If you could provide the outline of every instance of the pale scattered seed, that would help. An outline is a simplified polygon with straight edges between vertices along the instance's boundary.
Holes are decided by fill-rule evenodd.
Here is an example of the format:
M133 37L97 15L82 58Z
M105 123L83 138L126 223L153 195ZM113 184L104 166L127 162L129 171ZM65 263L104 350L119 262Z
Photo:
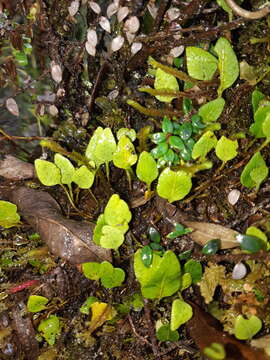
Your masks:
M87 32L87 42L89 42L94 48L97 44L97 40L98 42L97 35L97 34L95 30L93 30L89 29Z
M99 24L102 28L103 29L107 32L110 33L111 29L109 20L106 17L102 16L101 15L99 22Z
M117 13L117 18L118 22L120 22L124 20L129 13L129 8L127 7L120 7Z
M116 99L119 94L119 91L117 90L113 90L108 94L107 98L110 100L112 100Z
M114 15L117 11L118 7L115 3L111 3L108 7L106 13L107 13L107 17L109 18Z
M246 275L247 273L247 269L245 265L241 262L239 262L234 266L232 274L232 279L237 280L243 279Z
M96 47L92 45L92 42L91 44L88 40L85 44L85 47L88 54L92 56L95 56L96 52Z
M127 19L124 26L124 30L127 32L131 33L135 33L139 30L140 24L139 19L135 16L131 16L131 17Z
M131 47L131 52L133 55L137 53L137 52L141 50L142 46L142 43L138 42L134 42Z
M54 81L58 83L60 83L62 80L62 70L59 64L58 64L54 61L52 61L51 64L51 75Z
M135 37L135 34L134 33L126 32L126 37L127 39L129 44L131 44L133 41Z
M119 35L120 36L115 37L112 41L111 44L111 50L112 52L116 52L116 51L120 50L124 43L124 37L123 37Z
M50 105L48 110L49 110L50 115L55 116L57 116L59 111L58 112L58 108L54 105Z
M69 14L71 16L75 16L79 9L80 4L79 1L79 0L74 0L74 2L73 0L68 8Z
M13 115L18 117L19 115L19 109L17 104L14 98L8 98L6 101L6 107L9 112Z
M235 189L233 189L233 191L232 189L228 195L228 201L231 205L235 205L238 201L241 194L239 190Z
M172 21L176 19L180 16L180 11L179 9L175 7L171 7L170 10L169 8L166 14L170 21Z
M65 89L63 88L59 88L57 91L56 95L58 96L56 97L64 97L65 95Z
M101 10L100 6L95 2L94 1L90 1L89 3L90 7L96 14L100 14Z
M174 57L179 57L184 51L185 47L181 45L182 46L174 47L174 48L170 50L170 55L172 55Z

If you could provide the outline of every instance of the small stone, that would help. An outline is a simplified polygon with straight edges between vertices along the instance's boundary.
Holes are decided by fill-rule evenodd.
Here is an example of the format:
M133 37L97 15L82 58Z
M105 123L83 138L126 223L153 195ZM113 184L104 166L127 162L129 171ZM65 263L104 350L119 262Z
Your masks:
M141 50L142 46L142 43L138 42L134 42L131 47L131 52L133 55L137 53L137 52Z
M75 16L79 9L80 4L79 1L80 0L75 0L74 2L73 0L68 8L69 14L71 16Z
M118 51L123 45L124 43L124 37L120 36L118 36L114 38L111 43L111 51L114 52Z
M241 194L240 190L234 189L233 190L232 189L228 195L228 201L231 205L235 205L238 201Z
M246 275L247 273L247 269L245 265L241 262L239 263L238 263L234 266L232 274L232 279L237 280L243 279Z
M119 8L119 9L117 13L117 18L118 22L120 22L124 20L129 13L129 8L127 7L123 7Z
M54 61L52 61L51 64L51 75L53 79L56 83L60 83L62 80L62 70L59 64L58 64Z
M91 8L96 14L100 14L101 10L100 6L95 2L94 1L90 1L89 4Z
M104 30L109 33L110 33L111 29L109 20L106 17L102 16L101 15L99 22L99 24L102 28Z

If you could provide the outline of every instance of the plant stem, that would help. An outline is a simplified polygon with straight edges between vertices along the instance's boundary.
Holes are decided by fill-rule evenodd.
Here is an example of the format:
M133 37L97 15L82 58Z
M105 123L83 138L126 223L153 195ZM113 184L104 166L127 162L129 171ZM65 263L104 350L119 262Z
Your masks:
M137 102L133 100L127 100L127 104L133 107L137 110L145 115L150 116L155 116L162 117L167 116L171 117L176 116L182 116L184 112L180 111L173 111L165 109L158 109L148 108L144 107Z

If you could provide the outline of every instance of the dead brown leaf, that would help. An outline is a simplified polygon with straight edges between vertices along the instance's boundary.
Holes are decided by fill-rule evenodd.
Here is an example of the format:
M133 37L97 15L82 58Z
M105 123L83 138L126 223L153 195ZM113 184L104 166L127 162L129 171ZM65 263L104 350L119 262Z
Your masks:
M33 164L27 163L18 159L15 157L11 155L6 155L5 159L0 161L0 176L1 176L7 179L16 181L18 180L29 179L34 177L35 176L35 172Z
M210 346L212 342L220 343L224 346L226 353L226 360L265 360L269 359L264 353L263 351L251 348L251 347L229 335L220 328L220 323L209 314L203 311L200 307L195 304L190 302L193 308L193 316L187 325L189 333L199 348L202 353L205 347Z
M193 241L202 246L204 246L209 240L216 239L220 239L221 243L221 249L226 249L236 247L240 244L236 241L236 237L239 233L231 229L221 225L207 222L190 221L185 214L181 211L175 206L169 203L164 199L158 197L156 202L158 211L161 213L164 219L172 224L180 223L193 229L193 231L189 235Z
M10 196L10 201L17 205L19 214L30 224L34 227L53 254L69 261L74 264L92 261L99 262L106 260L111 262L111 252L108 250L96 245L92 240L92 237L95 224L90 222L67 219L62 216L60 207L56 201L47 193L43 191L38 191L24 187L14 188Z

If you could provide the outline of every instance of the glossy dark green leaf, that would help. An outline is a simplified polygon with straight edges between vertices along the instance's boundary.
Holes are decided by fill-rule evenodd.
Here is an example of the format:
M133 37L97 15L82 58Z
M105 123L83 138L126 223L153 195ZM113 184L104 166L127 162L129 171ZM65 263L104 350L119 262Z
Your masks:
M260 102L266 98L266 97L263 93L256 89L252 92L252 102L253 114L255 114L259 107Z
M165 155L168 150L168 148L169 148L167 143L165 142L160 143L157 147L157 151L158 157Z
M162 142L166 141L166 134L162 132L158 132L160 133L156 133L151 136L151 139L153 143L158 144Z
M150 244L151 249L153 250L160 251L165 249L159 244L152 242Z
M184 266L184 270L186 273L190 273L192 278L192 281L194 284L200 281L202 277L202 266L200 262L192 259L190 259L190 260L186 262Z
M170 146L179 150L185 149L183 148L185 147L183 142L179 136L178 136L172 135L174 136L170 136L169 141Z
M202 253L205 255L210 255L214 254L220 249L221 245L221 243L220 239L212 239L206 243L202 249Z
M179 163L180 159L178 155L179 154L174 153L174 158L173 165L177 165Z
M258 252L261 250L266 250L266 242L259 238L254 236L248 235L244 235L240 234L235 237L240 244L241 249L244 250L254 253Z
M164 160L166 160L166 161L170 166L173 163L174 159L174 151L171 149L169 149L164 156Z
M206 126L207 125L203 124L201 116L197 114L196 114L191 117L191 118L193 130L193 132L197 133L197 131L205 128Z
M141 254L140 252L142 263L143 263L145 267L150 267L151 263L152 265L153 257L153 250L147 245L148 246L144 246L141 250Z
M167 237L167 238L171 239L175 239L175 238L189 233L193 230L189 228L185 228L182 224L177 223L175 226L175 227L174 231L168 234Z
M164 116L162 123L162 131L165 133L173 133L173 124L171 120L169 118L165 117Z
M184 141L188 140L191 136L192 134L193 128L191 123L187 122L183 124L182 124L178 133L181 139Z
M189 149L185 147L183 150L181 150L180 154L181 158L185 161L190 161L192 158L192 153L190 149L189 151Z
M185 142L185 144L188 150L190 150L192 154L192 151L192 150L194 146L195 142L195 140L191 138L189 139Z
M184 59L182 56L181 58L177 57L179 58L174 58L173 63L175 67L180 68L182 65L183 67Z
M157 229L151 226L148 231L150 239L154 242L156 243L160 243L161 237L160 238L160 233L156 230Z
M184 114L187 114L191 112L189 111L191 111L193 107L192 104L192 100L188 98L184 98L183 101L183 106L182 104Z

